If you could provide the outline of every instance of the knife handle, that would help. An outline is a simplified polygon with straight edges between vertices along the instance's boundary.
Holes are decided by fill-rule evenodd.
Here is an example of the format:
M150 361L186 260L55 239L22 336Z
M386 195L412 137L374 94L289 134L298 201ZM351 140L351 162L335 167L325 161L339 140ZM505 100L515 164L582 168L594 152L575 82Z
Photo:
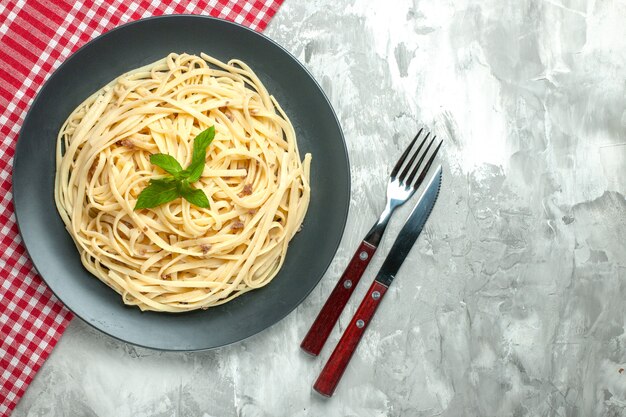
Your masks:
M302 342L300 346L306 352L314 356L319 354L334 326L376 251L377 247L370 244L365 241L362 241L343 274L337 283Z
M370 287L367 293L323 369L314 385L314 389L321 394L328 397L332 396L349 362L365 331L384 295L389 288L375 280Z

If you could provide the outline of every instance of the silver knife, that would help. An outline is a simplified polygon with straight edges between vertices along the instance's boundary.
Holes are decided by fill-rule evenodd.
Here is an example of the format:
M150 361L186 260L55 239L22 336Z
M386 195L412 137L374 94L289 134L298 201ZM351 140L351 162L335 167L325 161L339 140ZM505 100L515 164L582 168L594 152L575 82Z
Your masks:
M381 268L352 319L323 369L314 385L314 389L322 395L331 397L347 366L367 326L371 320L386 291L393 281L402 264L421 232L436 202L442 179L442 169L441 164L436 170L401 230Z

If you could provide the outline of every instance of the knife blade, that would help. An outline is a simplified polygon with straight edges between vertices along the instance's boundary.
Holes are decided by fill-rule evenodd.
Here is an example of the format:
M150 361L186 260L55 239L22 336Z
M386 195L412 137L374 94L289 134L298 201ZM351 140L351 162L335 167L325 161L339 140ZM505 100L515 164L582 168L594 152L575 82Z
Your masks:
M442 177L442 169L440 165L426 187L420 198L400 232L382 266L376 278L377 281L386 286L389 287L421 232L432 210L437 199L440 188Z
M357 346L383 297L420 234L436 202L442 181L442 169L441 164L436 170L401 230L376 277L323 369L314 385L314 389L322 395L330 397L338 384Z

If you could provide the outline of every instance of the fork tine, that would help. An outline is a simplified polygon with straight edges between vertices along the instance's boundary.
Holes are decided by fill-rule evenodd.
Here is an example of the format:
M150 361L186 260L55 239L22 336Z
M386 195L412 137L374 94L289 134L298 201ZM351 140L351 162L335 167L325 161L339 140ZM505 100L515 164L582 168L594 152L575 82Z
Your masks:
M439 150L443 143L442 139L434 150L426 164L422 170L416 182L412 184L412 188L417 189L420 185L430 168ZM417 172L419 167L419 163L415 170L414 170L406 183L410 185L412 182L413 178ZM427 153L428 149L424 153L424 157Z
M399 177L400 182L406 186L409 184L405 181L407 176L413 168L415 160L418 156L423 146L427 141L430 136L430 132L428 132L424 139L403 170ZM423 155L419 160L416 166L420 165L425 155L432 144L432 140L431 140Z
M412 164L409 168L412 170L409 176L405 182L406 187L409 188L415 176L422 164L430 149L434 143L437 135L434 135L418 161L416 164Z
M409 154L415 143L421 134L423 130L423 128L421 128L418 132L414 139L412 140L394 167L390 175L391 178L394 179L406 158Z

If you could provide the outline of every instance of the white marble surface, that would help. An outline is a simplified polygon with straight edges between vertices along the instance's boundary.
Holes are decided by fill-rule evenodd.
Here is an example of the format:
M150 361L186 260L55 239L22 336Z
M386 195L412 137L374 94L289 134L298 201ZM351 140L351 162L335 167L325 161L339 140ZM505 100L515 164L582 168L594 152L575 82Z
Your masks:
M347 231L335 260L320 285L301 306L278 325L242 343L207 353L173 354L139 349L114 341L75 319L12 416L201 416L210 417L323 416L553 416L626 416L626 357L626 2L620 0L471 1L433 0L370 1L366 0L286 0L266 33L296 55L319 80L334 105L346 135L352 164L353 194ZM299 352L298 344L355 247L382 208L385 174L420 122L432 127L447 139L442 153L444 188L427 227L378 312L333 399L322 399L310 387L330 352L328 346L317 361ZM366 288L363 284L330 338L333 347ZM408 206L396 216L380 250L385 254L407 213ZM384 257L378 254L364 281L369 281Z

